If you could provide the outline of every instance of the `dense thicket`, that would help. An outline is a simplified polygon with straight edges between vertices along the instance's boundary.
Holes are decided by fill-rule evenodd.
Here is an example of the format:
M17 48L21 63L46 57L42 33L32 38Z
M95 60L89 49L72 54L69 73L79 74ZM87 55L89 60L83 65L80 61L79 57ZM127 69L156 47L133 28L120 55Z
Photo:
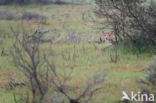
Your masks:
M127 44L134 44L132 45L136 48L139 48L139 52L150 50L156 53L155 49L156 47L156 2L152 0L95 0L95 2L97 6L97 10L95 10L96 15L100 18L104 18L103 21L104 22L100 22L101 26L100 28L103 29L107 29L105 30L111 29L113 30L116 38L116 41L131 41Z

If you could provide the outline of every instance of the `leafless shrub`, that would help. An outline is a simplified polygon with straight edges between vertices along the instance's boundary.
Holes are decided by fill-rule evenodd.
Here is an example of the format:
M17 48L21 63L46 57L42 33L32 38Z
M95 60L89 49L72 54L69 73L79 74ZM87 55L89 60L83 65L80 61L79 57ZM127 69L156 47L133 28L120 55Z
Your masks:
M0 10L0 19L5 20L14 20L15 19L14 14L7 10Z
M42 38L46 35L45 34L49 32L49 29L47 29L43 31L39 30L41 29L39 28L37 29L36 29L33 35L30 35L26 38L28 38L29 42L35 42L33 41L37 42L46 43L44 42L49 42L49 43L53 41L51 39L47 40L46 40Z
M76 33L76 30L66 30L68 34L69 42L75 44L80 42L81 40L81 36Z
M5 84L0 86L0 88L2 88L8 90L13 90L15 88L22 87L26 86L27 82L24 80L25 79L19 78L21 79L12 77L10 70L8 74L7 73L9 80L8 78L8 82ZM17 73L14 72L14 73L17 77L17 75L20 77L21 77L21 75Z
M9 81L8 85L4 87L0 87L3 88L4 90L4 88L8 90L11 89L11 90L15 88L16 87L17 87L21 86L19 87L26 86L26 84L22 82L15 81L13 78L11 81Z
M102 76L103 75L97 76L96 75L93 79L93 82L89 82L87 85L87 86L83 91L77 98L73 99L72 96L71 96L65 91L64 86L65 80L66 82L68 78L63 78L63 80L62 82L60 77L59 79L59 76L57 74L55 66L54 66L47 61L48 64L50 69L52 70L56 78L54 78L52 79L52 83L53 83L57 91L58 91L63 94L63 95L69 99L70 103L87 103L92 97L94 92L102 88L101 86L99 87L95 87L93 90L93 87L104 82L104 79L100 77L103 77L105 76L105 74ZM90 96L86 99L82 101L82 98L88 95ZM71 74L70 72L69 75Z
M41 80L40 80L42 77L41 71L41 67L45 61L44 59L44 55L41 55L41 52L39 51L40 41L33 40L33 42L29 42L28 34L27 34L25 30L25 32L22 36L22 41L19 37L18 33L16 34L14 34L16 38L16 42L13 44L13 48L14 49L10 50L11 56L12 54L14 64L18 67L17 68L21 69L25 75L29 80L31 87L33 100L31 101L34 103L38 101L42 101L46 93L48 88L47 85L48 80L45 80L45 84L41 84L44 82ZM39 100L36 99L39 98ZM26 58L28 57L29 59ZM14 33L16 33L15 31ZM29 99L28 97L27 99Z
M88 40L88 43L97 43L98 44L105 43L105 40L102 40L101 36L99 39L95 39L91 41Z
M78 55L78 50L77 52L76 48L74 44L74 50L72 54L71 49L67 48L69 49L63 50L62 49L62 54L61 54L63 59L67 61L71 61L75 60L75 59Z
M26 86L29 88L29 93L28 91L26 95L22 94L20 99L16 98L16 94L14 92L14 100L16 103L20 102L25 103L38 103L45 102L50 103L54 101L58 102L62 102L66 101L63 99L67 99L72 103L87 103L92 97L94 92L102 88L103 87L99 85L104 82L105 73L100 74L102 75L97 75L92 78L88 78L87 85L85 89L79 89L83 92L80 95L75 98L74 98L68 94L70 90L70 92L72 92L69 88L75 88L71 85L67 86L66 82L70 77L74 69L73 65L70 70L66 71L65 71L65 67L63 67L64 69L61 69L63 72L58 72L58 69L55 64L55 59L52 59L58 55L50 49L52 48L50 47L49 46L49 51L44 51L41 47L42 44L40 38L41 37L45 34L48 30L43 31L39 29L34 31L33 35L29 36L27 32L23 28L23 32L20 36L19 31L14 31L12 28L12 31L14 34L16 40L13 44L13 48L10 51L11 54L13 58L13 62L18 69L21 70L28 80L29 81ZM74 51L73 57L74 59L76 55L76 51ZM36 37L40 39L37 39L36 39L35 35L39 35ZM56 98L56 96L60 96Z
M36 20L41 19L41 21L45 20L46 18L46 17L38 14L34 12L31 12L25 11L21 17L22 20Z

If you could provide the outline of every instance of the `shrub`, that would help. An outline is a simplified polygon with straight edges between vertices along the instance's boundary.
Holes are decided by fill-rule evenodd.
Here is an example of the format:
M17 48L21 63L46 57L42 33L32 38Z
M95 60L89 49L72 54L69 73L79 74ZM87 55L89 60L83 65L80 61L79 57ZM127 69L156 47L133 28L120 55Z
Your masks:
M7 10L0 10L0 19L5 20L11 20L15 19L14 14Z
M145 93L149 95L150 94L154 94L155 97L156 95L156 89L155 91L156 87L156 57L155 55L153 62L146 68L141 70L143 71L144 70L148 71L147 72L146 77L147 78L138 80L136 81L142 85L139 86L141 90L141 93L145 94ZM146 103L152 103L154 102L145 101L147 102L143 102Z
M29 20L42 19L42 20L47 18L44 16L42 16L36 13L32 12L24 12L24 13L21 17L22 20Z
M28 80L27 87L31 87L28 89L27 96L25 93L21 94L21 99L16 98L16 94L14 92L14 99L16 103L18 102L27 103L42 103L44 102L49 103L54 102L65 103L64 97L65 99L66 97L66 101L70 101L70 103L88 103L91 99L94 93L103 87L100 84L104 82L104 78L106 74L107 73L103 72L93 76L93 78L89 78L84 89L80 88L77 88L82 91L79 95L75 96L70 96L69 92L73 92L71 90L72 88L76 88L78 87L74 87L70 84L67 85L67 80L70 79L72 72L74 67L72 66L69 71L64 71L67 69L58 69L60 68L55 66L57 66L54 62L57 55L53 51L51 47L51 45L49 45L49 51L44 51L46 50L41 49L42 45L42 42L39 37L47 33L47 30L42 31L39 29L35 30L34 35L31 35L31 42L29 41L30 37L27 32L27 31L23 30L22 37L22 39L20 38L18 33L14 32L15 31L11 28L14 34L16 39L14 43L13 42L13 47L10 51L11 55L13 58L13 62L17 68L23 72ZM61 54L64 52L63 50ZM39 35L36 37L34 36ZM28 93L31 92L30 94Z
M144 0L95 0L95 2L97 5L97 9L94 11L97 17L102 18L103 22L102 24L100 21L99 25L102 26L101 29L113 29L114 31L116 41L124 41L125 37L126 39L128 38L129 43L127 44L132 44L134 48L137 48L141 52L155 48L156 48L156 4L153 0L147 2ZM156 53L156 51L152 50L153 53Z

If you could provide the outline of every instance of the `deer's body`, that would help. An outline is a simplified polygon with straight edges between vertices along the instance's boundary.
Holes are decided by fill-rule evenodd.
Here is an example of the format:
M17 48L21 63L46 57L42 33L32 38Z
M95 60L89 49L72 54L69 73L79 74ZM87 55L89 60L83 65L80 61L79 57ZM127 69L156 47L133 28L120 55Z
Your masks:
M113 30L111 33L105 33L103 30L102 32L104 35L106 40L108 41L109 45L116 45L117 43L117 42L113 40L111 36L113 34Z
M116 63L117 61L118 60L119 60L117 53L117 45L116 47L117 43L117 42L113 40L111 36L113 34L113 30L111 33L106 33L103 31L101 32L104 34L105 38L108 42L110 46L109 45L109 48L112 44L115 52L115 56L113 58L110 53L111 62L112 62Z

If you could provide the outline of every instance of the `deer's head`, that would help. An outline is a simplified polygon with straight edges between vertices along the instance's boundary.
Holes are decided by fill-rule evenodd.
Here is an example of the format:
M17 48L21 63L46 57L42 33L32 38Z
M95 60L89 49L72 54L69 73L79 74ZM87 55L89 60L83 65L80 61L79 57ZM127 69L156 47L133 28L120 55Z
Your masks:
M105 33L103 30L102 32L104 35L106 40L108 40L112 39L111 36L114 32L112 30L111 33L107 32L109 33Z

